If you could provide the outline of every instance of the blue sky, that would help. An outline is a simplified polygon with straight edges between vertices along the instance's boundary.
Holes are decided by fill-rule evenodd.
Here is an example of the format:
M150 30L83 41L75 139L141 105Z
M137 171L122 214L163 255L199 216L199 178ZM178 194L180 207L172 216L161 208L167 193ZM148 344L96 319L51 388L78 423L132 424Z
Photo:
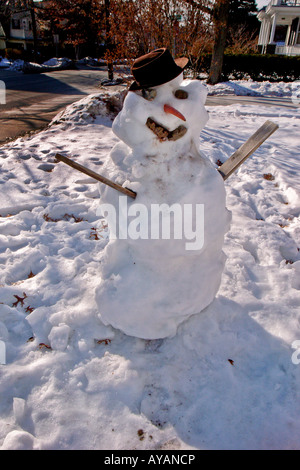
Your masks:
M258 8L259 9L268 4L270 0L256 0L256 1Z

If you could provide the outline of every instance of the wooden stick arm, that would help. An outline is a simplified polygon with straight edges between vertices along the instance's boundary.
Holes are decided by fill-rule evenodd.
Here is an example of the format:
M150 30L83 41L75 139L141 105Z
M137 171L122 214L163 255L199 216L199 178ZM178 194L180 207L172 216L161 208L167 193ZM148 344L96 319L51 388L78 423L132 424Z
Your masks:
M222 165L218 169L222 176L225 181L249 156L255 152L259 146L277 130L279 126L271 121L266 121L238 150Z
M136 193L128 188L124 188L124 187L102 176L70 159L65 156L58 153L57 153L55 157L58 161L61 161L65 163L75 169L101 182L127 195L134 199L135 199L136 195Z

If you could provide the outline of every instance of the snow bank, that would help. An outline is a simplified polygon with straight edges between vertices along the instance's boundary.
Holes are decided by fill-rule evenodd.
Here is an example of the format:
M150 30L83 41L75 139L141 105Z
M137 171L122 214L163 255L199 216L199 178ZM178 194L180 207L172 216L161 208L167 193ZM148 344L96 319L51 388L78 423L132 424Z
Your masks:
M58 58L54 57L56 58L52 58L47 61L43 62L43 65L50 66L66 66L71 62L73 62L68 58Z
M103 65L107 65L107 61L103 59L94 58L87 56L87 57L80 59L76 62L79 64L96 66Z
M82 124L93 123L96 117L100 117L106 118L111 121L114 119L121 109L126 93L125 89L124 91L117 91L111 93L107 91L88 96L79 101L72 104L56 115L50 124L50 126L62 123L69 124Z
M208 89L208 94L212 96L217 95L251 96L280 97L290 97L300 92L300 81L290 82L268 82L270 81L257 82L250 80L236 80L234 81L221 82L215 85L207 85Z
M299 449L300 434L299 367L294 341L300 340L300 286L299 282L300 212L299 109L236 105L208 108L210 120L200 136L201 149L215 165L228 158L267 118L277 122L281 128L226 182L227 204L233 215L233 222L225 240L226 263L218 296L206 310L183 323L173 339L148 341L129 337L101 323L92 293L99 280L99 264L102 252L107 243L107 227L96 214L99 201L95 181L55 161L55 152L61 152L99 173L117 139L111 131L111 115L86 113L89 106L95 107L98 100L93 96L71 106L47 129L28 138L20 138L0 148L0 261L0 339L6 346L6 365L0 365L0 445L1 449L262 449Z
M0 57L0 68L9 68L11 64L11 63L8 59Z

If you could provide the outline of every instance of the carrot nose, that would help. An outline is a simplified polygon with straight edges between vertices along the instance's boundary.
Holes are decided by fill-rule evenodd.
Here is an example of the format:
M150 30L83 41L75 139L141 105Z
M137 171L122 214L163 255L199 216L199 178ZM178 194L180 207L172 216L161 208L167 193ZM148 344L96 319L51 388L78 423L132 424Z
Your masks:
M165 112L173 115L183 120L184 121L186 121L186 118L177 110L171 106L167 104L164 105L164 110Z

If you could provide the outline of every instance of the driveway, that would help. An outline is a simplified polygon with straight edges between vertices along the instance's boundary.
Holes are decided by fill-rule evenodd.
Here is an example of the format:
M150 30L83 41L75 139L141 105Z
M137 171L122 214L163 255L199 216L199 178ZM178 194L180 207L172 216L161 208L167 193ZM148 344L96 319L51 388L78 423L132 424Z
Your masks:
M4 81L6 88L6 104L0 104L0 144L10 139L24 134L28 132L37 130L47 126L55 115L69 104L80 99L89 94L99 91L100 80L107 77L107 72L104 68L97 68L84 66L76 70L68 70L39 74L27 74L6 70L0 70L0 80Z
M214 96L208 96L206 103L207 106L227 105L236 104L252 105L271 106L277 106L285 108L294 109L298 107L297 105L292 102L291 98L280 97L262 96L254 97L256 96L245 96L223 95L216 95Z

